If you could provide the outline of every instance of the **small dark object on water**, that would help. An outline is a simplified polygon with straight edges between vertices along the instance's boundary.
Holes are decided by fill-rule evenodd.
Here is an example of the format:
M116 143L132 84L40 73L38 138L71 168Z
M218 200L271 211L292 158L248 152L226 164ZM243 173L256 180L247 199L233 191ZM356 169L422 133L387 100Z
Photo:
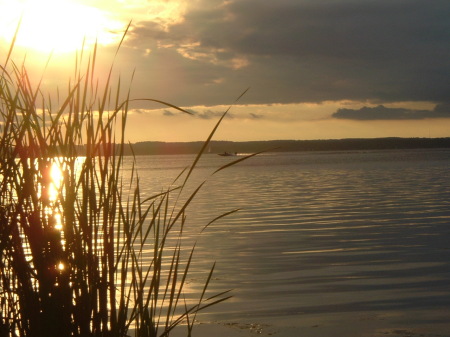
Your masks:
M219 156L237 156L237 152L232 153L226 152L222 152L224 153L218 153Z

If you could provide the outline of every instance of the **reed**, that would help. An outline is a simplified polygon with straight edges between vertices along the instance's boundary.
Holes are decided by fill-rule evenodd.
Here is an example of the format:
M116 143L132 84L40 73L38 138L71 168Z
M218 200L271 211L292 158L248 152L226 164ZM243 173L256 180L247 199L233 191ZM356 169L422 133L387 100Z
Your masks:
M201 184L184 199L180 197L191 174L226 112L218 122L193 163L176 181L177 185L151 197L143 198L140 188L138 172L133 168L129 178L123 175L126 121L131 98L129 90L124 93L119 80L114 85L112 79L112 65L103 87L99 85L95 67L97 48L88 56L78 53L73 78L69 78L66 95L56 107L39 85L33 86L24 64L17 64L10 58L14 43L0 71L0 177L0 293L0 336L125 336L132 334L143 337L166 336L183 321L187 336L191 336L197 312L230 298L228 292L209 295L208 288L214 269L213 265L196 302L192 303L184 299L184 288L194 258L195 246L187 250L181 244L188 206L202 186ZM154 101L188 113L168 102Z

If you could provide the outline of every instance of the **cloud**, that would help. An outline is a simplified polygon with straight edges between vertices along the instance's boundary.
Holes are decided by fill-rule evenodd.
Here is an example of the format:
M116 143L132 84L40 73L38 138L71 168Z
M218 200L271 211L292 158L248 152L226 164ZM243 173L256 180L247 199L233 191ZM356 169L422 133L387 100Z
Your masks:
M331 116L340 119L365 120L412 120L432 118L450 118L450 104L439 104L432 110L416 110L401 108L389 108L382 105L379 105L375 107L364 107L360 109L344 109L346 108L339 109Z
M137 23L131 33L128 45L141 50L141 56L147 48L153 51L146 57L145 66L153 65L158 67L178 69L190 86L181 97L186 104L222 104L236 92L239 85L243 88L252 87L252 92L246 96L246 103L275 103L320 102L328 100L368 100L384 102L405 101L423 101L448 102L450 82L450 21L447 14L450 10L450 2L446 0L373 1L335 0L279 0L275 1L243 0L226 1L212 0L198 0L185 4L182 18L164 26L154 21L144 20ZM165 82L176 81L172 78L158 76L159 81Z
M129 112L129 114L136 114L140 115L144 114L148 112L148 110L142 109L131 109Z
M447 115L450 114L450 103L439 103L441 104L437 104L434 109L434 112L438 113L447 114Z
M193 112L195 117L202 119L206 119L207 120L215 118L214 119L220 118L223 114L225 112L221 111L205 110L204 110L200 112ZM229 113L227 114L227 118L233 118L233 114Z
M194 109L189 108L185 110L193 114L189 117L192 117L203 120L218 119L224 114L224 111L214 110L201 106L203 107L194 107ZM133 109L131 113L141 114L152 115L156 113L166 117L178 117L181 115L187 115L184 113L176 110L162 109ZM236 118L234 114L228 111L227 116L228 119ZM256 115L251 117L255 119Z
M167 110L163 110L163 115L166 116L171 117L177 115L171 111Z
M250 118L256 119L260 119L264 118L264 116L260 114L252 113L250 113L248 114L252 117Z

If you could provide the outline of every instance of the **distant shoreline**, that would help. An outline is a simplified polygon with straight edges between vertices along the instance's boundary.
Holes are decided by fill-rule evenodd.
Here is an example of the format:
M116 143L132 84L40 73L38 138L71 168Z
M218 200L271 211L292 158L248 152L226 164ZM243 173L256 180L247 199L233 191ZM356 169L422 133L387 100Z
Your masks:
M231 141L212 141L204 152L209 153L235 152L240 153L253 153L261 151L280 152L315 151L338 151L363 150L415 149L440 148L450 148L450 137L442 138L410 138L391 137L387 138L374 138L362 139L358 138L340 139L318 140L278 140L237 142ZM187 142L167 142L147 141L132 144L134 155L160 155L183 154L195 154L199 152L205 143L201 141ZM128 148L125 154L132 154Z

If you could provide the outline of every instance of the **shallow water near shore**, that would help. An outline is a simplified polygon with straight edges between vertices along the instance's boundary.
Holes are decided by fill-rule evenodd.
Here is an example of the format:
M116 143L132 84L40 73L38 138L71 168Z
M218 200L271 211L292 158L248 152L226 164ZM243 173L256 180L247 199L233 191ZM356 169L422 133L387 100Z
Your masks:
M207 154L201 159L192 179L192 186L208 179L187 212L186 243L197 241L194 272L188 281L188 290L194 294L201 292L202 284L213 262L217 262L210 293L232 289L233 298L208 309L197 317L199 324L193 334L197 336L246 336L254 334L284 336L449 336L450 325L450 150L444 149L425 150L271 153L262 154L211 176L213 170L237 158ZM137 165L143 193L148 195L162 191L195 156L137 156ZM240 211L217 221L199 236L199 232L212 218L237 207Z

